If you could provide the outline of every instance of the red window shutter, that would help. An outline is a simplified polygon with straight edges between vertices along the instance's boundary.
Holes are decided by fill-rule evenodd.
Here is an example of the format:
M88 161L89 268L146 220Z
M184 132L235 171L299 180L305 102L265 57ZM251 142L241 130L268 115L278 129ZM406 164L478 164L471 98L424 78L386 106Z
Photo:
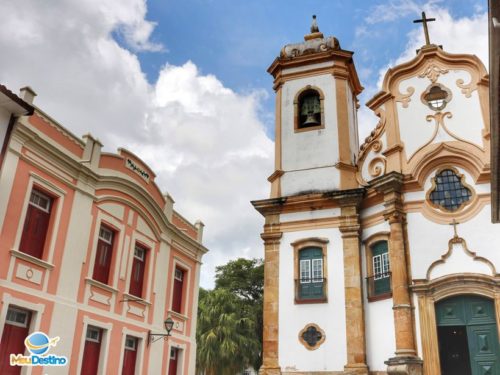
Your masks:
M174 282L173 291L172 310L176 312L181 313L182 304L183 284L184 275L184 271L181 270L177 268L175 269Z
M111 235L109 240L107 241L101 238L100 237L97 244L96 255L94 265L93 275L93 279L101 282L107 284L109 280L109 276L111 265L112 254L113 246L113 239L114 235ZM105 229L109 232L109 230Z
M135 338L127 337L127 341L133 342L134 346L125 346L124 353L124 359L123 364L122 375L134 375L135 373L136 362L137 352L137 339Z
M21 371L21 367L17 366L10 366L10 354L24 354L26 349L24 343L25 338L29 335L29 323L31 319L31 314L27 311L25 311L26 317L26 323L24 327L22 324L11 323L7 320L5 324L0 344L0 374L5 375L18 375Z
M131 276L129 292L130 294L141 298L142 296L145 271L147 251L146 249L136 246L134 250L134 255Z
M99 333L97 339L90 339L87 337L85 341L84 351L82 361L82 367L80 375L96 375L98 372L99 360L101 344L102 330L94 327L90 328L87 329L97 330Z
M20 251L41 259L42 257L50 219L50 212L45 211L29 203L19 249Z

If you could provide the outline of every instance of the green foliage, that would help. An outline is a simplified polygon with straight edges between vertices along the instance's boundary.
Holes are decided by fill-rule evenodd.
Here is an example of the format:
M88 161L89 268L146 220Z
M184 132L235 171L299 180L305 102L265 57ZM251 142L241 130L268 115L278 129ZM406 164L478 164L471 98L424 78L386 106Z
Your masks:
M209 291L200 288L197 335L197 371L206 375L233 375L252 365L257 370L261 364L262 338L262 311L264 268L262 260L256 259L251 260L240 258L216 268L216 275L215 290Z
M264 273L264 266L261 259L248 259L241 258L229 262L225 265L216 267L216 281L215 283L216 289L221 288L227 289L242 298L250 302L256 302L262 300L263 293Z

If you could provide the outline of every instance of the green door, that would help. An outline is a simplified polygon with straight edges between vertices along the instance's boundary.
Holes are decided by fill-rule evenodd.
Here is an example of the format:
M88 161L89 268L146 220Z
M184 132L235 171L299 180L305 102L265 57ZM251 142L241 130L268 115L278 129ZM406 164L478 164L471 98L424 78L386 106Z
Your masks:
M437 321L442 375L500 375L500 348L493 301L485 298L474 296L459 296L440 301L436 306L436 317Z

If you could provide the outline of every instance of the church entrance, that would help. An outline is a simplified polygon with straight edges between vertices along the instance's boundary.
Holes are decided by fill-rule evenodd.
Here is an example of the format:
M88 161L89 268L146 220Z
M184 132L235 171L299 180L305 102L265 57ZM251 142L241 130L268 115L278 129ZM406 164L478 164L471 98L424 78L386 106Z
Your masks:
M443 300L436 304L436 317L438 334L441 375L500 375L500 347L495 315L495 309L493 301L486 298L474 296L459 296Z

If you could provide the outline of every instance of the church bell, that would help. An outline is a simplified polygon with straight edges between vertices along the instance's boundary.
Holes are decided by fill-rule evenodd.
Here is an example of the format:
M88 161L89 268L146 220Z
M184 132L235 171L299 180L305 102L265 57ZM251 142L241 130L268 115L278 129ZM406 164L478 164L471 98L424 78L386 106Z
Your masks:
M305 121L303 122L303 126L313 126L320 125L320 121L318 121L318 116L321 112L321 108L319 98L315 95L313 96L308 96L303 99L301 111L301 115L306 117Z

